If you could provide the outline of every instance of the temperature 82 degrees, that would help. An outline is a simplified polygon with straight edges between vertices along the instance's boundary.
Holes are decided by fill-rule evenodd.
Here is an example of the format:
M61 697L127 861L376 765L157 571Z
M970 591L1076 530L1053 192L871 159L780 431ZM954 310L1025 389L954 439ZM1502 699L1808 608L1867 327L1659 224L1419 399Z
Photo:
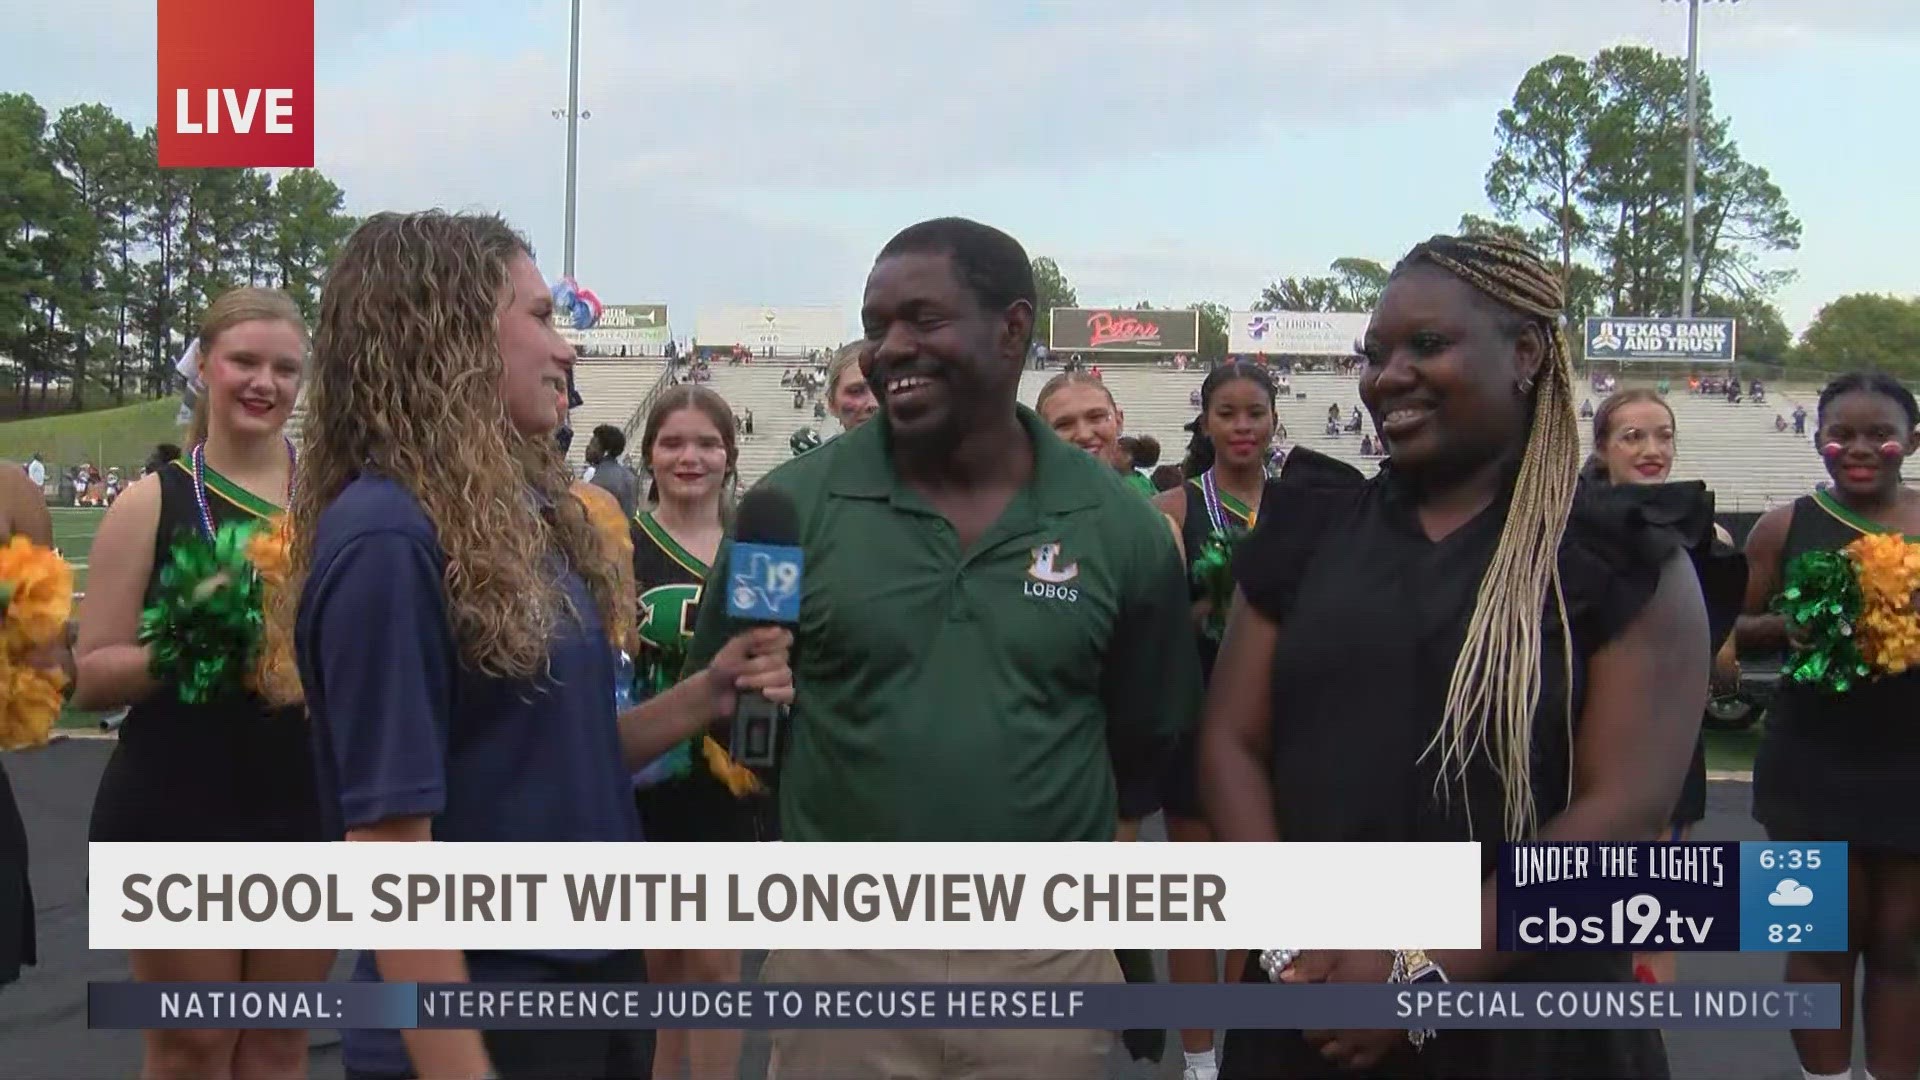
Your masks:
M1791 951L1814 952L1847 950L1848 873L1848 845L1837 842L1799 843L1744 842L1740 848L1741 951Z

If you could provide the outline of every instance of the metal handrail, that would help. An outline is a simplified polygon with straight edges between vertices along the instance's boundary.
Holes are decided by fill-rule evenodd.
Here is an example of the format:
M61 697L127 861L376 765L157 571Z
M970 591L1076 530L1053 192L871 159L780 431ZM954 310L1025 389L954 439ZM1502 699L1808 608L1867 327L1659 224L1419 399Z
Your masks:
M635 435L639 431L658 396L671 384L675 368L675 361L669 359L665 367L622 426L622 431L631 446Z

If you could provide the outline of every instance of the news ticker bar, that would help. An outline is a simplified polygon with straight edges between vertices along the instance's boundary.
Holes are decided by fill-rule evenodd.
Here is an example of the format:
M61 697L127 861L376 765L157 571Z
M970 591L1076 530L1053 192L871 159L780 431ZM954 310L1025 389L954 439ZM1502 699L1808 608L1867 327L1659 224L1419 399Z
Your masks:
M102 1029L198 1028L455 1029L857 1029L902 1028L977 1029L1048 1028L1091 1029L1483 1029L1534 1028L1786 1030L1838 1027L1838 985L1467 984L1413 987L1398 985L1123 984L839 985L457 984L90 983L87 1026Z

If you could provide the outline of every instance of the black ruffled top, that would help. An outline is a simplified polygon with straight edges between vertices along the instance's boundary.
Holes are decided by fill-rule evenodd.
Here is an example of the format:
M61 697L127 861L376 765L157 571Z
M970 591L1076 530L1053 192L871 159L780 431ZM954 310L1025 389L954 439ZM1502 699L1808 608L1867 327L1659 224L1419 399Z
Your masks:
M1504 497L1437 543L1427 538L1417 518L1413 486L1388 466L1372 479L1331 458L1297 447L1265 494L1257 529L1238 549L1234 574L1247 602L1284 627L1272 661L1273 787L1281 835L1293 841L1399 841L1482 840L1490 870L1503 832L1505 803L1500 782L1485 752L1469 763L1467 782L1444 797L1437 789L1439 752L1426 753L1441 725L1449 682L1478 589L1503 527L1508 500ZM1565 807L1570 789L1571 743L1584 698L1587 660L1631 622L1657 589L1662 565L1677 549L1690 551L1710 594L1716 646L1738 615L1745 575L1740 556L1712 545L1713 496L1699 483L1581 487L1559 553L1573 653L1570 711L1562 637L1551 599L1543 612L1541 696L1534 724L1531 776L1538 819L1545 822Z

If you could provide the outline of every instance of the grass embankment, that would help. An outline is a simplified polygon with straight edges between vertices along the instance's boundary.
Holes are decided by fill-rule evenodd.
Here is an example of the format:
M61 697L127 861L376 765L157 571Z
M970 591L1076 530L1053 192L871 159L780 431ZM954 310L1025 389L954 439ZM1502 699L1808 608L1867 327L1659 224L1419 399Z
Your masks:
M78 413L42 416L0 423L0 460L23 462L36 452L50 465L62 468L87 462L103 469L113 466L137 471L159 442L179 443L184 434L176 422L181 402L177 395L120 407Z

